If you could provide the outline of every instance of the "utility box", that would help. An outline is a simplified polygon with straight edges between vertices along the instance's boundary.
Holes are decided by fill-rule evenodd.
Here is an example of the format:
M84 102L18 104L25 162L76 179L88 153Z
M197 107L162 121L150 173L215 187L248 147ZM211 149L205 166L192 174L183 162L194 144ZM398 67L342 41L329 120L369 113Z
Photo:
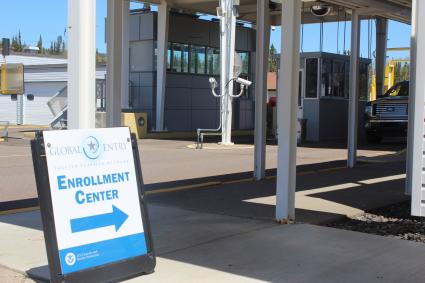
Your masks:
M24 92L24 64L2 64L0 71L0 93L6 95L22 95Z

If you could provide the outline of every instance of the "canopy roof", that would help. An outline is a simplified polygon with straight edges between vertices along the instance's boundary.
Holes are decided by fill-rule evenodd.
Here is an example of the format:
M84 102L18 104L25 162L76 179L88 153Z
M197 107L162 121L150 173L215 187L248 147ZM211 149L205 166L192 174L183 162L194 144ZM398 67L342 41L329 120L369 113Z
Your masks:
M350 13L351 9L361 9L362 16L366 18L371 17L382 17L406 23L410 23L411 15L412 0L323 0L321 1L303 0L303 16L302 18L304 23L317 23L323 21L327 22L332 21L350 20ZM181 9L190 12L197 12L215 15L219 0L168 0L169 5L175 9ZM255 23L256 19L256 0L240 0L240 15L239 19ZM274 25L280 25L281 5L282 0L270 0L271 23ZM314 16L310 12L310 7L319 3L323 3L331 5L332 9L331 13L323 18ZM155 4L159 4L162 0L144 0L139 2L145 2Z

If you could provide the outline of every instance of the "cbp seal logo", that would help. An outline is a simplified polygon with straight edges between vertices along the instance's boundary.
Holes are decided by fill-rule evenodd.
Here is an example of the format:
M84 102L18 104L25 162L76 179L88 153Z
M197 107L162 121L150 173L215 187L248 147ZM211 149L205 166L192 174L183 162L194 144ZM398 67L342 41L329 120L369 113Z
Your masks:
M101 152L101 147L99 142L95 137L91 136L88 136L84 141L82 145L83 151L86 157L90 159L96 159L100 156Z
M76 258L75 254L70 252L65 255L65 261L67 265L72 266L75 264L76 260Z

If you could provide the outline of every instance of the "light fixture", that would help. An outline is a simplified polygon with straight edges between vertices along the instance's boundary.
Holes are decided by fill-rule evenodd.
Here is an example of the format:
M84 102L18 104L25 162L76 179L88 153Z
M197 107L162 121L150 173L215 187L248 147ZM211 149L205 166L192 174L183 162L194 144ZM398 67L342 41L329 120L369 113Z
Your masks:
M327 15L331 12L331 6L325 4L319 3L319 4L311 6L310 11L313 15L319 17L323 17Z

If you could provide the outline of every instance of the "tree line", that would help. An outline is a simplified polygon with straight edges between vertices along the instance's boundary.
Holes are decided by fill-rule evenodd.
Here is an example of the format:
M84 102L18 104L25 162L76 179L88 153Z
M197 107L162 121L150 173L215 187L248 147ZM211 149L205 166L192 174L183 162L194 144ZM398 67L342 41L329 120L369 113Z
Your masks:
M39 49L35 53L42 54L61 55L65 55L66 53L66 44L63 36L59 35L55 40L50 42L50 47L46 47L45 48L41 33L38 40L36 47ZM30 46L23 41L22 38L20 31L19 30L17 34L11 38L11 49L16 52L26 52L24 51L30 47Z

